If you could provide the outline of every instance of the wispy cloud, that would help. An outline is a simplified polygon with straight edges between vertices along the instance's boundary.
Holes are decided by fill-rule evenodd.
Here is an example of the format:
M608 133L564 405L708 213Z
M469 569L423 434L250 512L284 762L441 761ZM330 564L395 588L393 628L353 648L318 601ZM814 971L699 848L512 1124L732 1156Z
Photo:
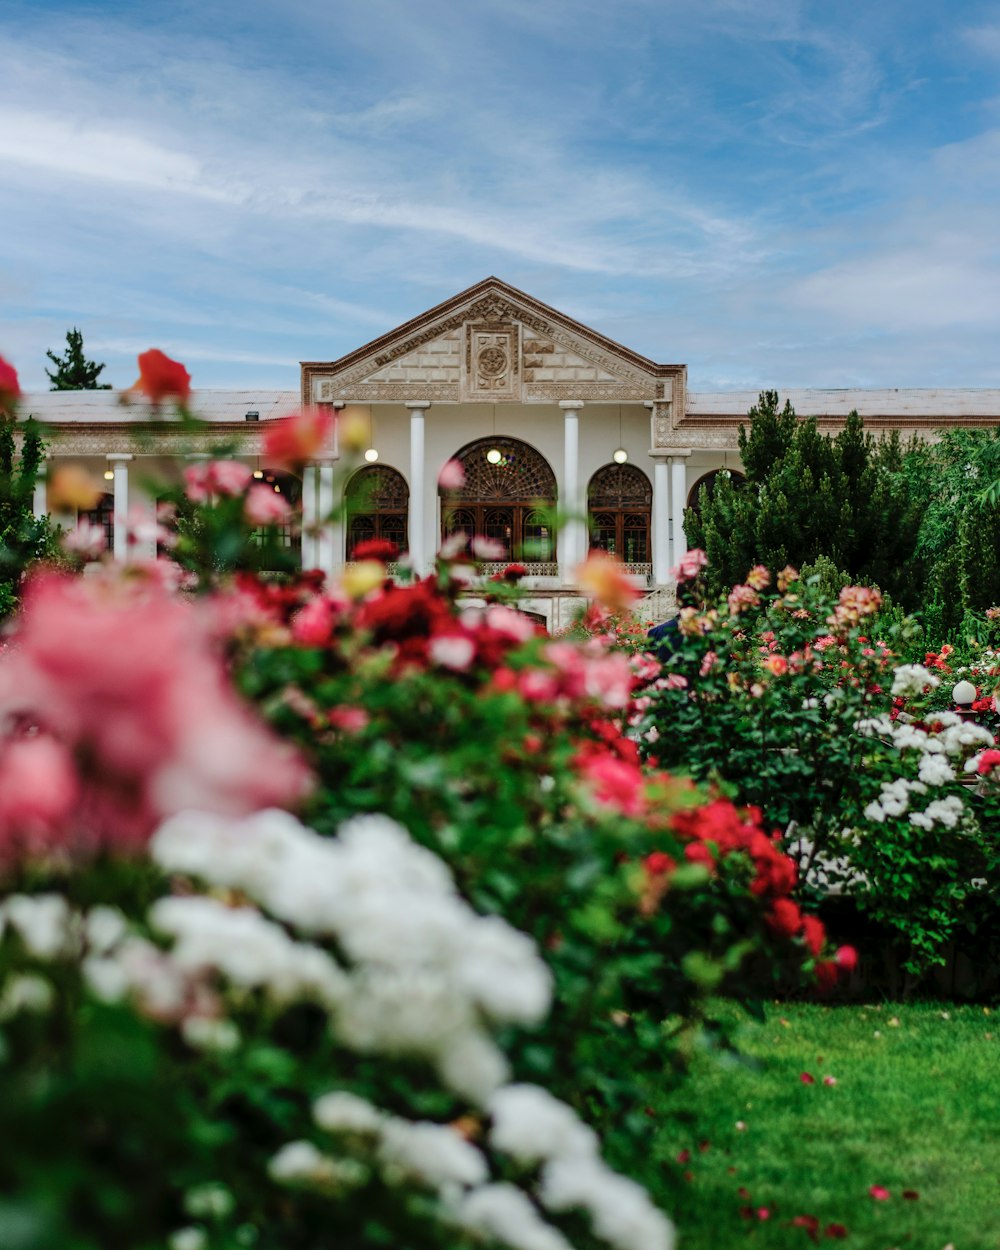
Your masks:
M251 382L295 386L296 359L334 357L492 271L581 316L653 357L690 360L694 386L807 364L822 382L846 366L835 354L848 342L867 377L878 355L863 344L893 340L883 368L914 369L906 338L961 327L967 343L994 320L988 294L994 273L995 150L975 126L993 89L987 58L980 79L953 50L954 34L928 0L825 15L800 0L625 0L611 7L596 0L487 0L467 6L448 0L261 0L151 9L140 27L126 8L12 1L0 14L6 69L0 84L0 282L5 294L0 351L26 353L25 378L39 386L44 349L78 323L122 380L132 381L131 350L158 341L199 362L202 386ZM988 53L992 25L967 36Z

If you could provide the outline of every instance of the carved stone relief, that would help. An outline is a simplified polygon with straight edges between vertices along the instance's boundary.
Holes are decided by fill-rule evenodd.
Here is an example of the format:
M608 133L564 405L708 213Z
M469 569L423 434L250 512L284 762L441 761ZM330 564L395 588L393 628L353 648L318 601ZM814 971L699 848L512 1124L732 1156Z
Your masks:
M520 399L524 382L524 397L539 401L581 396L589 399L626 400L651 398L655 387L663 388L643 368L498 294L490 294L331 376L314 378L312 388L314 403L353 398L390 401L411 398L493 400ZM448 370L452 359L444 350L444 340L454 340L464 338L461 385ZM428 367L408 370L405 380L401 375L404 359Z
M520 370L519 331L517 323L484 322L466 324L463 387L463 398L471 400L520 400Z

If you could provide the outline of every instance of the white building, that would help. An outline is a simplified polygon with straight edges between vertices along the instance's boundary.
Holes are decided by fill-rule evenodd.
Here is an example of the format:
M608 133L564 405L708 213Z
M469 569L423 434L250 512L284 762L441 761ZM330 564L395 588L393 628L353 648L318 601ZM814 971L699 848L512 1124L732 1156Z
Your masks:
M495 278L488 278L336 361L303 363L300 393L267 391L195 392L191 408L210 422L214 436L239 438L245 460L267 473L259 458L265 424L304 405L331 406L366 429L372 458L347 484L347 519L314 532L314 521L333 512L338 448L306 470L302 481L274 481L303 502L303 562L332 572L349 559L358 540L372 536L391 537L421 572L428 569L443 535L456 530L486 534L504 549L499 563L524 563L535 609L556 627L576 603L572 571L592 544L616 552L653 599L651 614L662 615L672 565L685 548L682 513L705 477L721 469L738 472L737 431L757 393L688 393L686 365L655 363ZM28 395L20 407L49 426L53 456L81 461L109 478L109 495L101 511L117 556L127 558L123 520L129 505L152 508L150 483L178 473L178 458L198 451L191 438L139 406L122 407L109 391ZM795 390L783 392L801 416L817 416L821 427L837 429L855 408L870 428L929 433L948 425L975 426L1000 422L1000 390ZM452 458L463 462L468 483L459 496L443 496L437 485L439 470Z

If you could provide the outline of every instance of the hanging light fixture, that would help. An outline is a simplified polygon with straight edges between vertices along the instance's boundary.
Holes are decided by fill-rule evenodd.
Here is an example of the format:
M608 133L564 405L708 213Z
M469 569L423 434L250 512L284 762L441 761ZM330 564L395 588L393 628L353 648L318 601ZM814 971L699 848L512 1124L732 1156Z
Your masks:
M253 477L258 480L264 478L264 472L260 465L260 459L258 455L256 458L256 466L253 473Z
M114 480L114 472L109 468L104 471L103 476L105 480L110 481Z
M618 447L613 453L613 460L620 465L626 463L628 459L628 453L622 444L622 405L619 403L619 443Z
M503 459L502 452L494 445L489 448L486 453L487 462L493 465L499 465ZM492 433L495 441L496 436L496 420L495 411L496 405L492 404Z
M379 458L379 454L374 442L374 422L372 405L368 404L369 428L369 447L364 453L364 459L369 463L375 463Z

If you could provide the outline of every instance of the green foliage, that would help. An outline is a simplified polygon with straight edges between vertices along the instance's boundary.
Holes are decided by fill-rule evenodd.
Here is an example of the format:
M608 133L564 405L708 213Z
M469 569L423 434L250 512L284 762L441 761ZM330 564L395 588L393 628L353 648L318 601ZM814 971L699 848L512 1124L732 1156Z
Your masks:
M739 444L747 482L738 484L722 475L716 479L711 497L704 491L696 509L687 510L684 529L690 546L704 548L709 558L709 587L715 594L731 586L755 563L778 569L790 563L798 567L825 558L855 581L878 585L912 608L918 600L923 577L915 554L923 498L903 471L904 451L896 434L881 440L865 433L859 414L851 413L843 430L834 437L820 433L815 417L799 418L788 401L780 408L777 391L764 392L749 413L749 426L740 426Z
M110 384L101 383L97 380L106 366L87 359L84 353L82 332L75 328L66 332L67 346L65 353L60 357L50 350L45 353L56 367L55 371L45 370L51 383L50 390L57 391L112 389Z
M648 751L669 767L727 788L739 801L762 808L766 826L786 832L798 855L804 893L820 898L830 891L849 890L861 910L896 934L905 968L917 977L943 958L944 947L958 928L984 928L1000 911L999 809L961 784L965 760L990 742L980 726L947 725L953 675L928 673L928 684L942 678L936 689L906 705L913 723L909 738L888 719L895 669L922 634L896 609L876 614L878 592L836 587L839 577L828 561L811 578L792 582L784 593L759 592L756 604L725 596L709 609L682 611L680 638L664 669L670 679L652 694L643 736ZM881 804L885 786L904 786L906 801ZM942 774L925 773L927 749L944 767ZM984 672L995 659L979 647Z
M1000 503L989 490L990 484L1000 479L1000 431L995 427L982 430L948 430L935 445L911 449L904 458L903 471L925 502L916 555L928 571L925 598L934 609L926 624L939 644L958 628L964 614L1000 603Z
M44 458L44 444L38 424L30 419L20 426L11 419L0 418L0 619L10 615L18 606L22 577L33 562L56 555L55 533L47 517L35 518L33 512L33 492ZM19 449L17 434L21 433L21 444Z

